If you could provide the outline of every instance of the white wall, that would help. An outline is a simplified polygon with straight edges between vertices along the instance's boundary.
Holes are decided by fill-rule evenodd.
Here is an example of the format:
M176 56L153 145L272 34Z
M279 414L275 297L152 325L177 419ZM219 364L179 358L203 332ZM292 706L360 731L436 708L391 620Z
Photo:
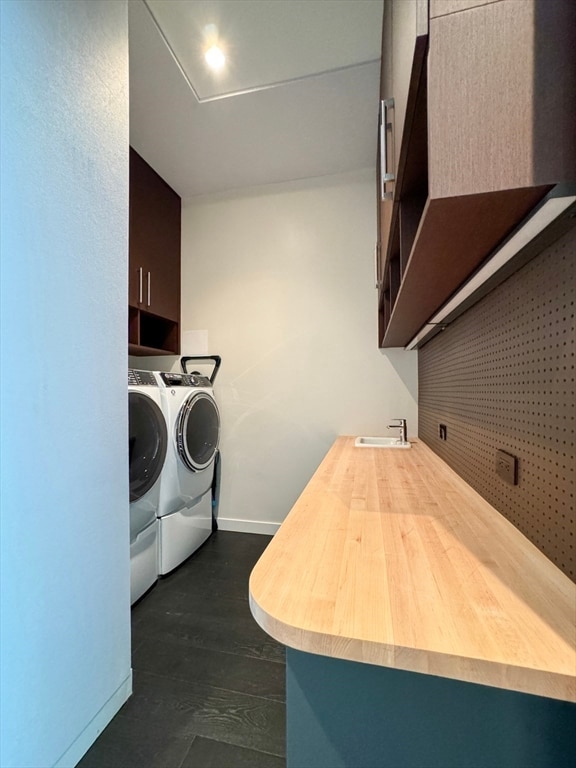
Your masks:
M127 3L89 0L14 1L1 5L1 270L1 371L2 422L1 441L1 768L39 768L56 765L73 766L129 694L131 689L129 607L129 557L126 370L127 360L127 245L128 189Z
M385 434L389 418L407 417L410 435L417 435L417 353L398 350L382 352L377 349L377 293L374 288L375 184L373 173L364 172L252 190L216 199L193 200L183 205L182 258L182 330L207 330L209 352L222 355L223 363L215 388L222 416L222 488L219 513L220 527L273 532L285 516L338 434ZM164 367L175 362L155 358Z

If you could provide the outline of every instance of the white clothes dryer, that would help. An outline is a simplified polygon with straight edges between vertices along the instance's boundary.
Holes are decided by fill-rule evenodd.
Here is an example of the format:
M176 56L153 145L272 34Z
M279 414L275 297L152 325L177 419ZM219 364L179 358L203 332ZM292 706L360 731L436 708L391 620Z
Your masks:
M211 378L198 374L157 372L164 414L166 419L169 439L168 451L161 480L158 514L159 530L159 575L165 575L182 563L209 537L212 531L212 487L214 476L215 461L220 435L220 416L213 394L212 386L219 363L218 359Z
M131 604L135 602L156 582L158 575L158 527L157 516L160 494L160 479L167 452L168 436L165 418L162 409L160 392L154 372L129 369L128 375L129 425L129 477L130 499L130 570Z

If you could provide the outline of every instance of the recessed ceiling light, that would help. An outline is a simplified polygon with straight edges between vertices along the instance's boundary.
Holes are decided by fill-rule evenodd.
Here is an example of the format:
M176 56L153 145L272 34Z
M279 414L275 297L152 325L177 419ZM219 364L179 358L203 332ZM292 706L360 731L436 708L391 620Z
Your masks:
M207 63L210 68L215 71L221 70L224 66L226 62L226 58L222 49L217 45L211 45L205 52L204 56Z

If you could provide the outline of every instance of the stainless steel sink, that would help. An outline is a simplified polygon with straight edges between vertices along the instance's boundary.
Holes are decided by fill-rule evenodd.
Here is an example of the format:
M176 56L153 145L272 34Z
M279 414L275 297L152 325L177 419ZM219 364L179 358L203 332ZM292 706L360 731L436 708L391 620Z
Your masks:
M412 447L409 441L404 442L400 439L395 437L357 437L355 441L355 447L366 448L381 448L408 449Z

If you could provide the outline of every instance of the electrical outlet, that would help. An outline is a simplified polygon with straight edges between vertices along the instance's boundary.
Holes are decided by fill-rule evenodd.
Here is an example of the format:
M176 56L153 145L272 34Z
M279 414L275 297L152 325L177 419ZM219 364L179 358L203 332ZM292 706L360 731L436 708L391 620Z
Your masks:
M503 450L498 450L496 456L496 470L498 475L504 480L510 484L514 485L518 485L518 461L517 457Z
M447 427L445 424L439 423L438 427L439 429L439 436L440 440L446 441L447 439Z

